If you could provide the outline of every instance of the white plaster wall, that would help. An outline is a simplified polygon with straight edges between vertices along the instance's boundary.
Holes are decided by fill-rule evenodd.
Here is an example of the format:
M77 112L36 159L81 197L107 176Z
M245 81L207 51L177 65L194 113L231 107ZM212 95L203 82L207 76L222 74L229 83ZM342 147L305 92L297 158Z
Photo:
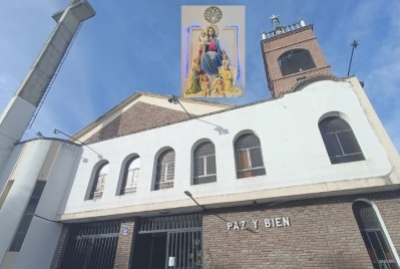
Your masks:
M0 117L0 170L4 166L11 151L14 146L15 142L19 140L22 136L36 108L36 107L20 97L14 95L7 106L3 112Z
M64 198L68 197L71 186L83 151L81 147L70 143L58 141L52 142L60 145L60 149L55 160L48 177L45 188L43 192L36 211L37 214L43 217L54 220L62 209Z
M23 213L31 195L40 171L45 161L54 162L46 179L46 184L36 209L35 214L49 220L56 220L62 209L62 205L70 189L82 152L81 147L72 144L68 142L49 140L34 140L18 146L15 151L21 152L20 147L25 147L21 154L19 166L19 171L16 175L15 181L0 212L0 228L2 232L0 234L0 262L3 258L3 255L8 249L11 243ZM20 251L15 260L15 264L13 268L49 268L52 260L62 226L61 224L45 220L34 216L27 233ZM58 151L54 160L45 160L51 145L58 147Z
M7 252L4 256L4 257L0 265L0 269L8 269L13 268L14 265L18 256L18 253L14 252Z
M68 196L71 183L75 175L76 169L79 162L82 151L81 147L60 141L52 142L59 144L60 148L48 178L37 208L35 214L50 220L56 220L61 210L61 205L64 200L64 196ZM28 231L16 263L15 268L30 268L34 269L49 268L51 264L53 255L58 241L62 226L62 224L50 222L34 216ZM40 243L40 248L37 247Z
M37 269L50 268L55 249L62 229L62 224L54 223L49 222L36 217L34 217L31 222L30 227L26 236L23 244L15 262L13 269Z
M310 186L320 183L355 180L363 178L386 177L391 171L392 167L383 149L369 124L352 86L349 82L320 81L307 86L301 91L289 94L282 98L213 115L114 139L89 145L110 162L110 169L102 199L84 201L92 169L100 159L86 147L82 156L88 160L80 163L65 210L65 214L126 207L134 205L142 206L142 211L157 203L168 202L177 203L188 198L182 193L188 189L196 198L213 197L217 198L228 195L296 186ZM318 126L318 121L324 114L331 112L341 112L353 130L367 160L356 162L332 165L327 154ZM233 141L237 134L244 130L253 130L260 139L266 172L265 176L241 179L236 179ZM200 185L191 185L191 156L193 144L204 138L210 139L215 144L217 168L217 182ZM150 191L154 169L154 157L160 149L167 146L172 147L176 154L175 184L173 188L159 191ZM115 195L123 160L132 153L137 153L141 158L141 169L136 193L119 196ZM219 134L216 130L217 125L227 130L228 134Z
M11 175L17 163L22 151L24 147L23 145L16 145L18 146L14 147L12 151L8 157L6 162L4 166L0 171L0 196Z
M21 168L5 201L0 211L0 260L2 260L11 243L21 218L24 212L33 190L36 182L36 180L51 144L51 141L41 140L37 140L27 143L23 152L25 164L23 168Z

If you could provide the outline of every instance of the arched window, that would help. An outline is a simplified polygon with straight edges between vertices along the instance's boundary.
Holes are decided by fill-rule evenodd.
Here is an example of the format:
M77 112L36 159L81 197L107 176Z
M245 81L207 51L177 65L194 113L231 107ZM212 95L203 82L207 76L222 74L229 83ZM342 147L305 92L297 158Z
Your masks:
M173 186L175 167L175 154L174 150L170 149L166 150L160 154L157 160L156 173L154 189L155 190L170 188L174 187Z
M374 268L398 268L397 263L393 254L394 253L388 242L388 238L387 238L380 221L375 210L372 205L366 202L362 201L355 201L352 207L357 223L368 253Z
M109 163L107 162L103 162L97 169L95 173L94 178L89 196L89 199L97 199L102 197L106 179L108 174L109 168Z
M120 195L137 192L136 191L139 174L140 166L140 158L137 156L130 158L126 163L124 168L122 180L121 184Z
M235 142L235 153L237 176L239 178L243 178L257 176L266 174L264 166L263 161L261 150L260 141L258 137L253 134L244 134L239 137Z
M290 50L283 53L278 59L278 63L279 63L282 75L284 76L295 73L314 68L316 67L312 57L311 56L309 51L304 49L293 49L295 50Z
M338 117L329 117L324 119L319 123L319 127L324 143L332 164L351 162L356 161L365 160L364 156L355 136L351 128L348 123L344 120Z
M216 176L216 168L215 149L214 144L210 142L204 142L197 146L194 152L193 160L194 166L194 171L193 184L200 184L204 183L215 182L217 177Z

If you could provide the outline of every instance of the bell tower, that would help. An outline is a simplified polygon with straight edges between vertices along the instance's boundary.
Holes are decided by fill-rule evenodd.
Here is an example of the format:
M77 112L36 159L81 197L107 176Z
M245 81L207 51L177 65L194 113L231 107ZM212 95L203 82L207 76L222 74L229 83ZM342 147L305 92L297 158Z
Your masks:
M268 32L263 32L262 37L261 44L268 85L273 98L277 98L283 96L284 94L292 91L295 85L305 79L312 77L323 75L331 76L331 69L320 47L314 34L312 25L306 25L302 18L296 23L285 26L281 26L278 16L272 15L270 18L275 30Z

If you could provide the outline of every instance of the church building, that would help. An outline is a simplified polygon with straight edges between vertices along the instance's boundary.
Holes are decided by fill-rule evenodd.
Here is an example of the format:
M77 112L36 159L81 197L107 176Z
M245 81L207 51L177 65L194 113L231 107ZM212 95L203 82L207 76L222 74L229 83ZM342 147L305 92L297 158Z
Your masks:
M235 105L141 92L137 92L68 139L40 137L25 142L20 139L79 25L96 14L87 1L73 1L69 7L53 16L58 24L44 50L55 53L43 53L0 118L0 132L8 135L0 141L0 269L26 268L97 269L202 269L335 268L363 269L370 268L400 269L400 157L356 76L340 78L333 74L313 31L313 25L300 21L286 26L282 26L277 16L271 17L273 30L262 34L261 51L271 98L243 105ZM27 122L17 128L11 124L18 111Z

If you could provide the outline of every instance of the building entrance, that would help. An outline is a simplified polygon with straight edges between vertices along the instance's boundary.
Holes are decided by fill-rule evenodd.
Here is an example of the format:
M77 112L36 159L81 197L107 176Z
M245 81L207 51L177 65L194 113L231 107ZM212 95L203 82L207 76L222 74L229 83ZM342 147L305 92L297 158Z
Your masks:
M74 224L70 226L70 230L68 239L61 263L61 269L108 269L113 267L117 247L120 225L120 221L110 221L106 222Z
M202 214L193 214L191 215L185 215L165 217L142 219L134 245L132 268L151 269L193 269L202 268Z

